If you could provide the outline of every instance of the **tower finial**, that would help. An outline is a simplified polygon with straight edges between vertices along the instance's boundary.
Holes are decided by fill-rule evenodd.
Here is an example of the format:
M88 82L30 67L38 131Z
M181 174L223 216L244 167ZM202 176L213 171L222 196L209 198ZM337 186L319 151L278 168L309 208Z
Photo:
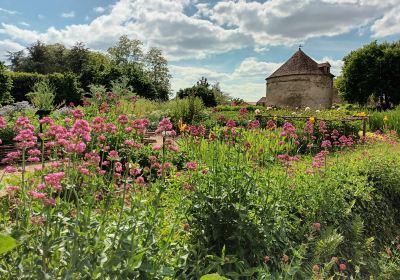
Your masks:
M299 44L299 49L300 51L302 46L303 48L303 45Z

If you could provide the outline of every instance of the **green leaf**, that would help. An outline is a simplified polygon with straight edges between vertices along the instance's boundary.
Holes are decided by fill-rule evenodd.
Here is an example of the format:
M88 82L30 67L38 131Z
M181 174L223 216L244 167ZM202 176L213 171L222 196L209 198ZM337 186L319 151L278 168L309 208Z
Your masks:
M228 278L218 275L220 274L215 273L213 274L208 274L201 277L200 280L229 280Z
M0 234L0 254L6 253L7 252L13 249L17 246L17 244L16 240L11 237L7 235Z
M143 251L139 253L130 258L129 265L131 269L137 269L141 266L145 252Z

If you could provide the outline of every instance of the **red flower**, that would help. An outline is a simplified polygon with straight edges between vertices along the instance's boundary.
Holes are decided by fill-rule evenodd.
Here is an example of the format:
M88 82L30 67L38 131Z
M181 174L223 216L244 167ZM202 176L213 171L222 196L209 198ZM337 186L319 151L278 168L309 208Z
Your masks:
M319 223L313 223L312 226L316 231L319 231L321 227L321 224Z

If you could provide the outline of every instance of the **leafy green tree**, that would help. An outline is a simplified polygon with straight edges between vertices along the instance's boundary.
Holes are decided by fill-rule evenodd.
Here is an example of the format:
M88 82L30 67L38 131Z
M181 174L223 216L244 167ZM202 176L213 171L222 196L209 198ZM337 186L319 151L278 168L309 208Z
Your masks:
M153 83L157 91L157 95L158 99L163 100L167 100L171 92L170 80L171 76L169 72L167 59L163 57L161 49L152 47L147 53L145 57L145 62L147 70L147 73L150 79Z
M12 88L12 80L7 73L7 69L3 62L0 62L0 105L9 104L13 102L13 99L10 93L10 92Z
M136 64L141 64L143 59L143 54L142 47L143 43L139 40L134 39L130 39L125 34L119 38L118 42L115 46L108 48L107 52L111 57L111 58L117 65Z
M387 43L379 44L375 41L359 49L353 51L344 58L344 65L342 69L342 76L338 78L335 84L344 99L352 103L358 103L364 105L372 98L379 101L387 107L400 103L400 41L393 43Z
M206 107L213 107L217 105L216 98L214 91L212 87L208 82L206 78L202 77L195 85L189 88L181 89L177 92L177 97L179 98L192 97L197 97L201 98L203 102Z
M66 56L66 60L68 64L68 70L72 72L77 74L81 73L85 65L89 62L89 58L90 52L88 48L86 48L84 44L80 42L77 42L68 52Z

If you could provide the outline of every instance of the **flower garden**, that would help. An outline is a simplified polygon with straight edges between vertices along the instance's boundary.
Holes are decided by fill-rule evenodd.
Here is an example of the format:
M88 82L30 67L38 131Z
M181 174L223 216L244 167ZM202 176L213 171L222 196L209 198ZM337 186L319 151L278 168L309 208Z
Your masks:
M2 155L0 177L0 279L373 279L400 279L400 148L395 113L373 113L367 123L364 114L349 110L303 111L293 113L281 110L270 111L262 108L221 106L203 113L202 118L186 113L191 122L178 114L163 115L143 112L145 101L108 94L86 99L83 106L69 106L39 118L29 109L0 117L1 145L11 144L13 149ZM149 143L150 131L154 131L156 143Z

